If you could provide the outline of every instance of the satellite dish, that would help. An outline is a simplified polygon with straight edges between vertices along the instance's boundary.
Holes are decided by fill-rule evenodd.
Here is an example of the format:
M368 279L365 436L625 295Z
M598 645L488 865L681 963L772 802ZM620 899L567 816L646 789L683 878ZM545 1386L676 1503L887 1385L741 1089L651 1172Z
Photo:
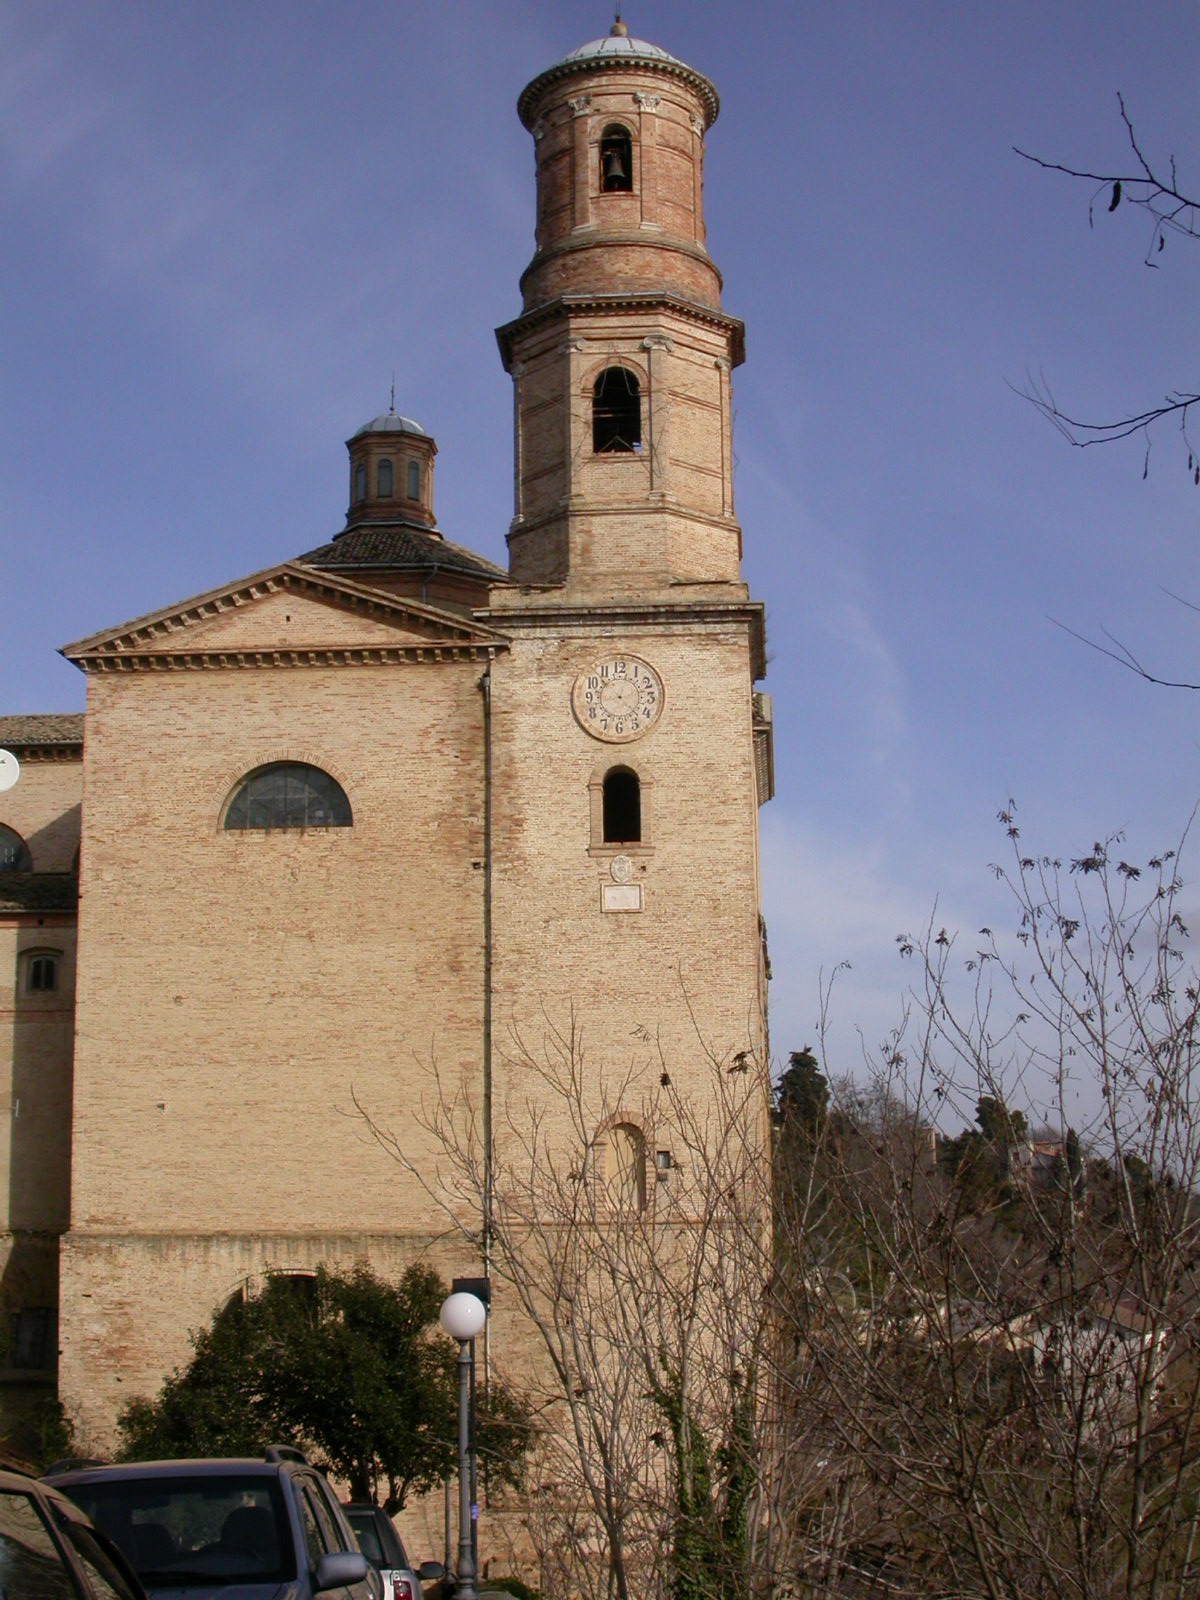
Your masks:
M20 765L16 756L6 749L0 749L0 792L6 791L15 785L20 775Z

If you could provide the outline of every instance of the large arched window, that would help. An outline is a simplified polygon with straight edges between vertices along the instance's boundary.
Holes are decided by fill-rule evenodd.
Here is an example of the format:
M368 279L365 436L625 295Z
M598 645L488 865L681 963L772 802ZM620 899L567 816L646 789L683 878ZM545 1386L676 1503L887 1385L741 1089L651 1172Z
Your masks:
M393 461L389 458L383 458L378 462L377 471L377 493L380 498L390 498L393 494Z
M352 814L347 796L335 779L317 767L300 763L279 763L259 769L242 781L227 809L224 824L226 830L312 829L352 826Z
M631 136L627 129L617 123L605 128L600 140L600 187L602 192L627 192L633 189L633 165Z
M32 870L31 855L24 840L14 829L0 823L0 872L26 872Z
M356 464L354 475L353 498L356 503L366 498L366 464L361 461Z
M605 775L603 787L603 843L638 843L642 839L640 783L636 772L627 767L614 767Z
M641 449L640 389L637 375L625 367L615 366L605 369L596 383L593 401L593 445L595 453L624 453Z
M409 460L407 468L407 497L411 500L419 500L421 495L421 466L416 460Z

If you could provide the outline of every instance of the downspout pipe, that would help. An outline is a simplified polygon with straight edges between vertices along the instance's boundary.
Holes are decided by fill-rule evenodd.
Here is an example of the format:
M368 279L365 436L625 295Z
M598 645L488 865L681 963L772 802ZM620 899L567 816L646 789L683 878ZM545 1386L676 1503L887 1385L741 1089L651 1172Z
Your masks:
M483 1030L482 1053L483 1087L484 1183L482 1230L483 1273L490 1279L493 1223L493 1119L492 1096L492 977L493 933L492 926L493 856L492 845L493 823L493 771L491 693L491 662L479 680L483 709L484 795L483 928ZM490 1318L483 1335L485 1392L490 1381Z

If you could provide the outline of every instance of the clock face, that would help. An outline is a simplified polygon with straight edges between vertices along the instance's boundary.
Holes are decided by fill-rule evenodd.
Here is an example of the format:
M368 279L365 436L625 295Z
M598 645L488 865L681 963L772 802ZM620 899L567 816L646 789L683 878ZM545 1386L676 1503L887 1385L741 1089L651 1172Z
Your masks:
M661 713L664 694L661 677L647 662L633 655L619 655L590 667L577 678L572 693L573 710L581 726L592 736L606 742L623 743L638 738L656 723Z

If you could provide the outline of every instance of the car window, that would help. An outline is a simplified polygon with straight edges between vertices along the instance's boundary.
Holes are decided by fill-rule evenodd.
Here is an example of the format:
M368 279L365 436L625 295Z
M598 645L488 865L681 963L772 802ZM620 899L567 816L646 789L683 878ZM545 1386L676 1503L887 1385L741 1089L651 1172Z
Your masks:
M321 1534L326 1550L333 1552L341 1551L344 1547L340 1532L321 1496L319 1486L314 1479L304 1478L302 1481L306 1498L310 1503L321 1530Z
M136 1592L102 1541L92 1529L82 1522L64 1516L57 1519L60 1530L72 1546L85 1571L97 1600L137 1600Z
M75 1584L31 1496L20 1492L0 1491L0 1596L7 1600L78 1600Z
M295 1562L281 1491L274 1475L181 1473L169 1476L153 1474L73 1481L66 1485L71 1498L120 1549L147 1588L192 1588L240 1582L279 1583L295 1576Z
M313 1485L331 1526L335 1543L334 1548L340 1551L353 1550L357 1548L353 1535L347 1537L342 1513L336 1499L323 1479L315 1477Z
M382 1550L378 1531L375 1525L373 1516L366 1512L346 1512L356 1537L361 1551L377 1568L390 1565Z
M327 1553L327 1546L313 1506L302 1484L297 1482L293 1484L295 1498L299 1513L304 1534L310 1569L315 1570L323 1554Z

